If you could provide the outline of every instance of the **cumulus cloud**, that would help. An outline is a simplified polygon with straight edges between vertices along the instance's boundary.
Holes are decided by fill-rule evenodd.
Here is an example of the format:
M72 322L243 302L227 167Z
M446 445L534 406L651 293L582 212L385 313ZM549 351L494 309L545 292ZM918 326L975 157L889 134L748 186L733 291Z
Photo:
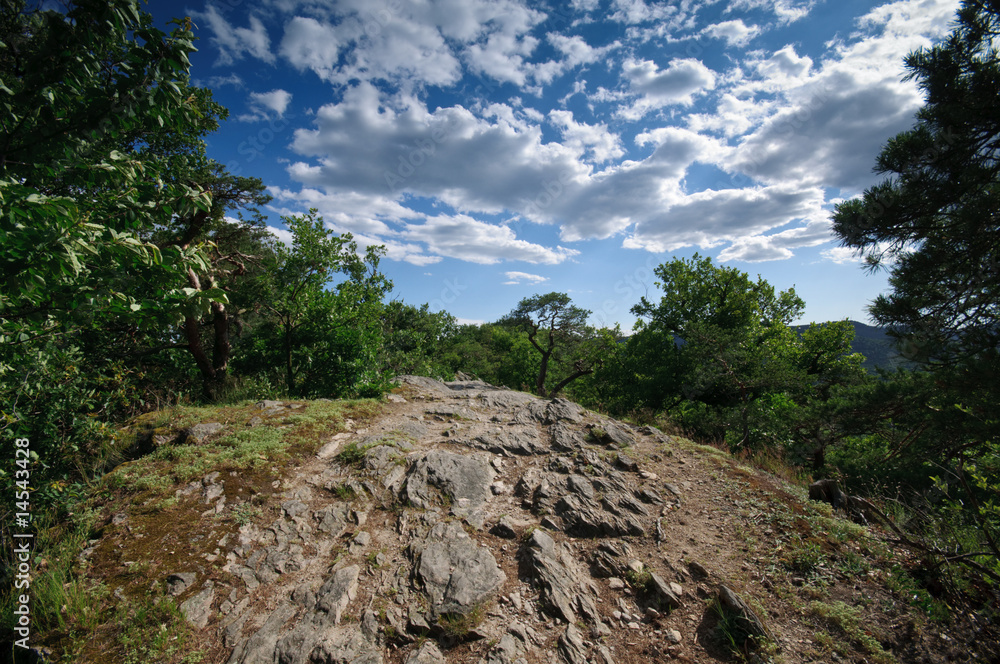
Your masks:
M798 220L818 220L827 216L822 207L825 197L821 188L801 188L784 186L747 189L708 190L684 196L659 214L639 222L632 234L623 244L626 248L643 248L654 252L671 251L688 246L710 248L727 241L734 242Z
M672 60L665 69L660 70L654 62L647 60L626 60L623 73L631 92L639 97L632 107L619 110L620 115L628 119L639 119L651 110L671 105L691 105L696 94L715 88L716 74L697 59L686 58Z
M864 258L858 254L855 249L848 247L841 247L837 246L823 251L821 254L825 259L838 264L855 263L864 263Z
M563 144L582 155L586 155L595 162L599 163L618 158L624 155L620 139L617 135L611 133L605 124L591 125L579 123L574 120L572 112L555 110L550 112L549 116L553 123L561 129Z
M727 4L725 12L728 13L736 11L761 10L773 12L779 24L785 24L797 21L808 15L812 8L816 4L815 0L734 0Z
M523 283L539 284L548 281L548 277L523 272L513 271L509 271L504 273L508 280L503 285L519 285Z
M725 21L711 25L702 30L701 34L711 38L723 40L729 45L744 46L755 36L761 31L757 26L748 26L740 19L735 20Z
M871 172L875 157L887 139L910 126L922 101L916 85L903 79L902 59L910 50L931 44L925 34L935 32L927 16L941 19L952 14L956 3L946 0L927 0L916 12L911 2L898 2L875 9L859 21L865 32L856 34L853 42L838 45L832 54L818 64L797 54L789 45L757 63L758 79L741 81L736 87L741 95L775 94L780 103L771 103L774 112L742 139L726 169L767 184L796 183L837 187L851 194L871 185L878 178ZM947 28L938 26L937 32L942 34Z
M580 252L562 247L549 248L518 239L513 230L505 226L499 226L479 221L465 215L441 216L428 217L423 224L409 226L403 233L404 238L426 244L432 253L480 264L492 264L507 260L517 260L531 263L552 265L561 263Z
M262 93L250 93L248 104L252 112L237 116L237 120L249 122L283 117L292 97L291 93L281 89L277 89Z
M828 219L819 219L802 226L769 235L762 235L739 238L719 254L719 261L739 260L749 262L763 262L791 258L794 254L793 249L814 246L826 243L834 239Z
M316 206L337 231L354 233L360 242L385 244L390 258L424 266L449 257L484 264L512 261L551 265L573 260L574 248L530 242L522 224L554 224L562 243L618 237L624 246L658 252L688 246L721 247L720 260L761 261L787 259L798 249L830 242L828 196L854 193L873 181L871 166L880 146L894 133L911 125L921 98L913 82L900 82L904 53L945 32L955 1L898 2L878 7L859 20L854 34L805 54L795 44L762 46L764 32L808 14L812 2L739 0L726 11L770 11L775 20L751 26L744 17L698 25L696 5L613 0L610 19L624 24L623 43L592 42L572 32L580 23L560 23L517 0L402 0L384 13L359 0L329 4L283 0L299 14L286 20L279 53L288 63L334 84L330 102L316 110L310 125L295 130L287 172L297 186L271 192L289 210ZM657 62L643 57L637 41L649 37L657 29L668 43L699 36L726 41L728 56L754 39L755 49L729 68L715 71L693 56ZM559 107L557 95L524 101L568 70L593 66L592 84L578 76ZM252 94L250 108L270 117L287 113L292 100L274 91ZM699 166L720 168L732 177L727 189L703 190ZM473 97L462 103L427 94L433 86ZM632 55L620 63L606 57L619 48ZM622 74L618 86L601 78L605 71ZM529 283L528 273L509 273L508 280ZM253 53L229 48L233 58ZM502 82L505 96L489 94Z
M207 5L205 12L194 14L195 18L204 18L214 35L211 40L220 52L216 63L221 65L230 64L248 55L270 63L275 62L275 56L270 50L270 40L266 29L260 19L255 16L249 16L250 28L233 27L221 14L214 5Z

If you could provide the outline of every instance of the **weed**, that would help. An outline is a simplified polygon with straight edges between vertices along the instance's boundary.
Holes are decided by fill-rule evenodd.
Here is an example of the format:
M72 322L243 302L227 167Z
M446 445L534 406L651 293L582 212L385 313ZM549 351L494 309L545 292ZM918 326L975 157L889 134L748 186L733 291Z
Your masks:
M805 540L797 537L788 544L787 549L782 556L782 564L790 571L808 576L815 576L821 574L827 559L819 543L811 539Z
M752 659L755 661L769 661L771 657L777 650L777 645L766 638L761 637L750 631L748 620L738 613L726 610L718 600L712 602L712 607L717 615L717 621L715 627L715 635L732 656L744 661L751 661L750 653L754 652L757 656Z
M895 664L896 660L892 655L884 650L872 633L863 627L863 620L860 610L840 601L827 603L815 601L809 604L810 613L821 618L831 626L838 628L846 638L864 648L869 654L874 662L881 664Z
M887 579L887 586L907 599L911 605L919 607L930 619L941 622L947 622L950 618L950 610L946 603L935 598L925 589L920 587L916 580L902 568L897 565L892 568Z
M356 441L350 441L344 447L335 457L338 462L344 465L358 465L363 461L367 450L371 448L370 444L359 445Z
M458 641L461 641L468 637L469 633L480 624L485 615L485 612L482 605L477 604L464 614L453 613L451 614L444 614L439 617L438 624L447 638Z
M263 513L262 507L248 503L243 503L232 507L230 515L234 522L241 527L250 523L260 517Z
M645 592L649 589L652 583L652 573L645 569L638 571L630 569L625 572L625 578L632 587Z
M350 502L358 498L358 494L355 488L349 484L341 484L335 486L330 489L334 496L343 501Z

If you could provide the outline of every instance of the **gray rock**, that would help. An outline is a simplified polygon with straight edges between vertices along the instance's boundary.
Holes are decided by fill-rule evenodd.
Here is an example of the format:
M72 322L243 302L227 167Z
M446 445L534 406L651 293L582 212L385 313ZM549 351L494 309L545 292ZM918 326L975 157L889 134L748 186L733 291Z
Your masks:
M551 445L554 450L559 451L575 451L584 447L585 440L582 434L577 430L563 423L559 422L551 426L550 431L552 441Z
M455 512L460 515L479 508L487 501L491 494L489 488L495 477L495 472L488 462L474 456L467 456L439 450L433 450L413 464L407 477L403 492L403 498L409 501L413 506L427 509L441 503L440 497L436 495L438 491L449 499Z
M619 468L628 472L638 472L639 468L637 463L632 458L621 452L616 453L615 465Z
M491 599L506 580L506 576L488 549L477 545L457 522L448 522L435 525L421 545L415 548L420 560L416 565L416 576L421 581L430 600L429 614L431 621L436 621L441 615L448 614L464 615Z
M560 398L556 398L548 404L545 413L545 423L552 424L562 421L567 421L573 423L577 423L581 422L585 410L578 405L566 399Z
M478 399L488 408L501 411L510 411L539 400L537 398L525 393L521 392L506 390L500 390L482 393Z
M718 605L724 613L735 618L740 629L738 631L747 635L747 641L751 641L750 646L759 646L765 641L776 642L760 619L742 598L723 584L719 589L717 601Z
M398 383L411 386L422 392L430 393L431 395L442 396L451 396L454 394L452 390L442 382L428 377L408 375L403 375L396 378Z
M490 531L490 533L499 537L512 540L517 538L517 530L515 529L513 520L507 516L503 516L493 527Z
M664 579L655 573L651 573L650 588L659 605L664 608L671 609L676 609L680 608L682 604L679 596Z
M578 628L571 623L559 638L558 642L557 651L562 661L568 664L589 664L586 647L584 644L582 635Z
M525 644L523 640L517 636L511 633L506 633L500 640L487 654L484 658L480 659L479 664L514 664L517 660L525 651Z
M417 649L413 649L403 664L446 664L446 659L437 646L433 641L427 640Z
M542 443L536 428L523 427L518 430L502 430L485 433L466 443L470 446L497 454L509 456L515 455L526 456L549 453L549 446Z
M173 596L179 596L195 583L198 574L191 572L181 572L169 575L166 580L168 593Z
M202 442L210 436L219 432L225 428L223 424L219 423L201 423L184 429L181 436L182 440L189 444Z
M534 530L526 544L526 559L538 582L540 602L549 612L571 624L575 623L577 618L574 608L574 602L582 576L572 568L567 556L561 556L553 539L542 530Z
M189 624L198 629L202 629L206 627L211 616L211 606L215 596L214 585L211 581L207 581L203 590L187 600L180 605L180 610Z
M331 578L327 580L317 593L316 609L323 612L329 616L329 621L333 624L339 624L343 612L351 600L356 597L360 568L356 566L349 566L336 571Z
M466 407L453 405L443 405L425 410L425 414L432 416L435 419L440 421L463 420L477 420L476 414Z
M360 569L357 565L336 570L316 593L315 605L301 618L289 632L272 646L271 660L283 664L304 664L308 662L381 662L381 652L365 638L358 626L338 627L343 613L350 601L356 597ZM371 657L377 654L377 660Z
M233 652L227 664L273 664L275 660L275 647L281 631L287 621L295 615L296 611L293 605L286 603L277 607L268 617L262 626L248 639L237 642ZM227 639L231 636L227 630Z
M292 659L283 653L279 655L278 664L303 664L308 661L319 664L382 664L383 660L382 648L367 637L359 627L355 626L339 627L326 632L321 640L311 651L308 659Z
M634 445L634 439L621 427L613 423L607 422L600 427L604 434L599 437L598 442L612 447L623 448ZM592 429L592 434L595 433Z

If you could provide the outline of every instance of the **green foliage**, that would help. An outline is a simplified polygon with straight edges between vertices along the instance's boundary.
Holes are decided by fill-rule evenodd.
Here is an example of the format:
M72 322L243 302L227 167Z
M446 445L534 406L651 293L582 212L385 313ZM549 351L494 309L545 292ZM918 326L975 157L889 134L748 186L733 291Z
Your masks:
M597 374L607 382L605 402L619 413L641 408L667 412L682 429L709 440L727 442L732 449L798 451L805 448L822 458L826 446L843 438L826 404L837 387L863 380L862 357L851 352L852 326L847 322L811 326L800 334L788 326L805 305L792 289L779 293L760 277L755 281L735 268L714 265L710 258L695 256L691 259L676 259L655 269L663 295L657 305L644 298L632 310L641 320L616 361Z
M266 370L282 365L286 393L293 396L324 397L373 396L382 393L387 383L378 370L376 358L382 343L380 316L383 310L382 298L393 286L377 269L384 251L383 247L369 247L363 257L358 255L358 247L350 234L337 235L325 227L323 219L312 210L306 215L282 217L292 234L292 246L276 245L260 304L270 315L270 319L261 322L252 342L255 350L253 362L259 364L261 356ZM247 371L251 361L249 357L241 366Z
M419 307L394 301L387 304L382 313L382 343L379 354L378 365L390 375L421 375L451 379L456 369L448 366L445 356L445 343L457 333L456 319L446 312L430 312L427 303ZM458 370L471 371L472 368L457 367Z
M524 390L531 390L539 370L540 358L528 339L527 332L495 324L478 325L460 325L441 340L441 364L451 373L462 371L476 376L490 384Z
M591 312L572 305L568 295L556 292L524 298L516 308L501 320L499 324L526 332L528 341L541 357L534 383L534 391L541 396L554 397L575 380L591 374L606 361L608 354L615 348L618 331L598 330L587 325L586 321Z
M1000 441L1000 421L995 412L1000 393L1000 332L995 315L1000 302L1000 225L996 211L1000 206L1000 163L996 161L997 101L1000 97L1000 60L995 43L1000 30L1000 13L989 3L964 2L951 36L936 46L911 53L906 60L908 70L926 96L914 127L889 140L876 160L876 171L888 177L859 198L837 205L833 228L844 244L864 255L872 269L888 267L891 291L877 298L870 308L872 317L899 340L902 353L928 373L911 377L893 376L893 385L874 394L876 408L893 411L893 430L876 429L889 448L888 458L902 457L909 467L935 460L953 474L995 457ZM996 519L977 495L983 491L971 481L965 491L967 517L984 525ZM994 536L986 541L994 557L1000 558L1000 550Z

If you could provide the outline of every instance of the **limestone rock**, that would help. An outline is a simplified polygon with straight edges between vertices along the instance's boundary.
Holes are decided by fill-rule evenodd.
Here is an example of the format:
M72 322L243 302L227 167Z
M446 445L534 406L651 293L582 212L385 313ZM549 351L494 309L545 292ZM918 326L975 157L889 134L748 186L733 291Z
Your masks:
M207 581L204 587L204 589L184 602L180 606L180 611L188 622L197 629L202 629L206 627L211 616L211 606L215 596L214 585L212 581Z
M169 594L176 597L184 593L190 587L194 584L197 578L197 574L192 572L181 572L169 575L166 580L167 588Z
M774 641L763 623L745 601L729 588L722 584L719 588L717 601L721 610L735 618L742 632L748 636L748 640L753 640L757 646L764 640Z
M403 664L446 664L446 659L437 646L433 641L427 640L420 647L412 651Z
M184 429L180 438L189 444L194 443L201 443L209 437L223 430L226 427L220 423L201 423Z
M416 507L430 508L440 503L439 492L451 502L456 513L467 513L482 506L491 495L490 486L496 474L488 462L476 457L462 455L440 450L433 450L414 464L406 479L402 497Z
M506 580L506 576L489 550L476 544L457 522L445 522L434 526L418 550L419 559L415 567L416 576L422 584L430 600L429 619L435 623L440 616L447 614L465 615L486 603Z
M549 451L549 446L542 443L536 428L522 427L516 430L501 430L483 434L466 443L470 446L488 451L494 454L526 456L544 454Z

